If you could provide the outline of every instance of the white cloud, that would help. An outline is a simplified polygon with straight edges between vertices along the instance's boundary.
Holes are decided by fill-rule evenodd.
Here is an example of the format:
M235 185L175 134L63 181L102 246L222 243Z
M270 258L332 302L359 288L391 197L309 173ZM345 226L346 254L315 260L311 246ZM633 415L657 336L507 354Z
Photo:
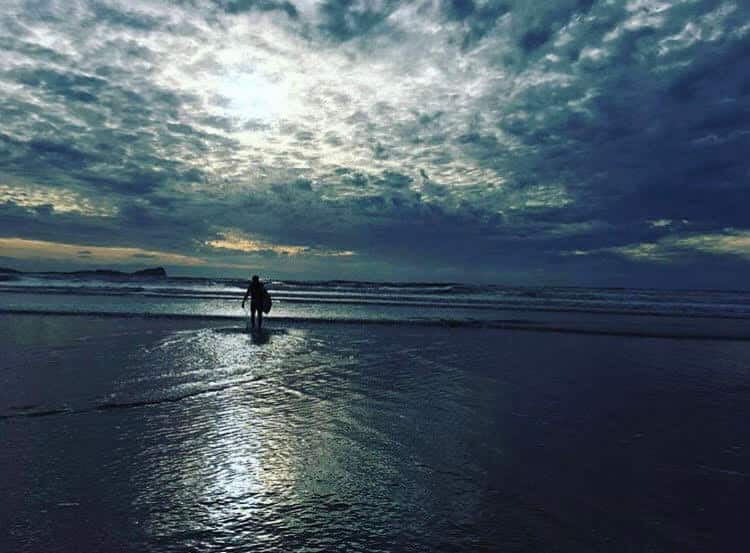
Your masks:
M728 255L750 260L750 231L730 228L720 233L706 233L686 235L673 235L665 237L658 241L633 244L590 250L579 250L566 253L570 255L589 255L601 253L614 253L633 260L663 263L670 263L684 261L690 261L689 254L699 253L713 255Z
M697 235L675 239L674 243L676 247L695 250L701 252L713 254L722 254L739 256L750 260L750 231L744 231L733 229L728 229L723 233L716 233Z
M111 217L117 214L118 210L115 206L108 205L99 199L95 198L67 189L48 187L36 185L14 185L0 184L0 203L11 202L21 207L30 208L48 207L58 213L75 213L86 216L95 217Z
M229 230L220 233L220 238L212 240L206 241L206 245L212 248L220 249L252 254L271 252L275 254L289 256L310 255L314 256L335 257L350 257L356 255L355 252L347 250L337 251L327 250L309 246L289 245L277 244L262 240L249 237L236 230Z

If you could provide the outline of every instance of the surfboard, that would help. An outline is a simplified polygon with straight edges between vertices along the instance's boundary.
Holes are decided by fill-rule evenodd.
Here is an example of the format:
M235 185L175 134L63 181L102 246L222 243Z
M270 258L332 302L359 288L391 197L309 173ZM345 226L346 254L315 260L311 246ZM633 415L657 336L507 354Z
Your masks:
M272 300L270 294L267 293L269 292L265 292L263 296L262 309L262 310L264 314L268 314L270 312L272 305Z

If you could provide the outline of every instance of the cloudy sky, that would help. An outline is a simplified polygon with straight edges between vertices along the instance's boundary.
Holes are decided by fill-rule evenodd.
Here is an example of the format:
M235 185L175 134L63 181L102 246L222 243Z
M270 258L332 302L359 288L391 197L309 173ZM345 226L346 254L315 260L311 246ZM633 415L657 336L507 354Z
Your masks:
M750 3L737 0L414 0L208 0L156 1L4 0L0 20L0 265L26 269L165 266L179 274L261 274L310 278L413 279L656 286L747 286L750 276Z

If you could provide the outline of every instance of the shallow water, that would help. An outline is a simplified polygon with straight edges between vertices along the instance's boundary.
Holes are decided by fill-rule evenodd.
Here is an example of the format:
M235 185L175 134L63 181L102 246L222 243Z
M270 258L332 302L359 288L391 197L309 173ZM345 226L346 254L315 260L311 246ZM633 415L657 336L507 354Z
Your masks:
M238 325L75 317L0 316L0 341L11 344L0 361L0 495L0 550L7 551L475 551L736 551L744 539L744 520L750 494L750 343L630 338L473 329L297 324L250 336Z
M716 317L750 320L750 292L738 290L640 289L580 287L483 285L464 283L385 283L342 281L294 281L268 280L267 284L275 302L274 312L283 316L308 319L357 319L384 318L393 320L422 319L493 319L511 312L601 314ZM21 309L68 311L114 311L122 313L148 313L210 315L239 315L239 304L248 282L235 279L174 277L163 278L47 273L30 273L4 274L0 273L0 310Z

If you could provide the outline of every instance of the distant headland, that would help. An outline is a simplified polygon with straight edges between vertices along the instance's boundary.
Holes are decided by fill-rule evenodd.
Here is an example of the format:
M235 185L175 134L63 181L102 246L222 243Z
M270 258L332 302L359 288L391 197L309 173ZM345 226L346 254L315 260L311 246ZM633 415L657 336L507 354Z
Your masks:
M97 277L112 277L129 278L133 277L166 278L168 274L163 267L149 268L132 272L126 272L106 269L84 270L64 272L60 271L42 271L38 272L24 271L20 271L13 269L0 267L0 273L11 274L25 274L50 275L82 276Z

